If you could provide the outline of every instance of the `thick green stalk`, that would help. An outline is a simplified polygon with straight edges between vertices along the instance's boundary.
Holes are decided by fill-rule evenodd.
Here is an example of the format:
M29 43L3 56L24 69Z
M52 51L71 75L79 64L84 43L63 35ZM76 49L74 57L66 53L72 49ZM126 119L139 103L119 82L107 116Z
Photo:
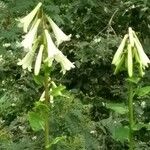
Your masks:
M133 93L134 95L133 91L133 87L132 83L129 83L129 87L128 91L129 89L128 94L129 94L128 97L128 102L129 116L129 150L133 150L134 145L133 132L134 119L133 110Z
M50 149L46 147L49 145L49 115L46 115L48 116L44 116L46 117L45 120L45 149L47 150ZM45 103L48 107L49 103L49 77L47 73L45 73Z

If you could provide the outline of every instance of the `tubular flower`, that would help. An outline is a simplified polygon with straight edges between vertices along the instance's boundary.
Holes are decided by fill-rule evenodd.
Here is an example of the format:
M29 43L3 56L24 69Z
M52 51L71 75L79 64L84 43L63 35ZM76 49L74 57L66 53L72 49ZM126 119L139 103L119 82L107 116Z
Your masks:
M143 66L148 67L148 65L150 62L150 60L145 53L141 44L138 38L135 33L136 32L133 32L135 45L139 55L140 60Z
M117 65L118 61L118 59L119 61L124 50L124 48L126 44L128 38L128 34L126 34L123 39L120 45L119 46L119 47L116 52L113 58L112 63L112 64Z
M51 37L48 31L49 30L45 30L45 34L47 43L47 48L48 60L49 66L51 66L54 59L54 57L58 52L59 50L58 49L53 42Z
M27 70L31 72L33 59L34 55L38 45L38 43L35 43L35 44L32 49L28 52L22 60L17 63L18 65L22 65L23 70L24 69L28 69L27 68L29 69Z
M56 38L56 42L57 48L62 42L66 41L70 41L71 37L71 34L67 36L55 23L51 18L47 16L47 18L51 26Z
M126 35L124 37L119 47L114 56L112 63L113 64L116 66L114 73L115 74L122 70L122 68L123 68L127 69L129 77L132 77L134 73L134 66L135 64L137 69L138 67L139 75L142 76L145 74L145 68L149 66L148 65L150 62L150 60L145 53L141 44L138 38L135 33L132 29L133 28L129 27L129 33Z
M23 18L19 20L22 25L23 23L23 29L26 34L27 32L29 27L33 19L37 13L40 8L42 4L40 1L35 8L26 16Z
M38 75L40 71L42 60L42 54L44 49L44 45L41 45L37 56L35 64L34 73L36 75Z
M32 49L32 45L34 42L34 40L36 37L37 30L40 23L41 19L38 19L35 24L33 28L25 35L24 39L21 43L24 48L28 50Z
M75 67L72 62L69 61L66 56L65 57L61 51L60 50L56 56L55 55L55 60L59 63L60 63L62 70L61 68L61 73L62 71L64 75L66 72L66 71L70 70L70 69Z
M46 39L47 43L47 47L48 59L49 66L51 66L54 59L59 63L61 64L63 75L67 70L71 70L69 69L74 68L73 62L72 64L70 61L65 57L67 56L64 56L62 52L57 48L53 42L49 33L48 34L48 30L45 30Z

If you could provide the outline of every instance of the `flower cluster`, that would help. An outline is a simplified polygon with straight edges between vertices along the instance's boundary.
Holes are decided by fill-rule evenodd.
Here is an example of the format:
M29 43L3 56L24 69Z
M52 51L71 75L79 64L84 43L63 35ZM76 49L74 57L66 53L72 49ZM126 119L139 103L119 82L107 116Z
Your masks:
M27 53L23 59L18 62L18 65L22 65L22 68L31 71L32 67L32 63L37 50L38 49L37 55L36 58L34 70L34 74L37 75L39 74L42 62L48 62L48 66L51 67L54 60L58 63L60 63L62 70L63 74L70 69L75 67L72 62L69 61L66 56L64 56L62 52L58 49L58 47L61 43L65 41L69 41L71 37L71 35L66 35L55 23L51 18L46 15L41 11L42 3L40 2L28 15L23 18L19 20L21 25L22 27L23 25L23 29L26 34L21 44L24 48ZM55 37L56 41L56 46L54 43L48 30L49 27L50 26L51 27ZM49 23L49 26L46 24L46 22L50 22Z
M128 71L129 78L130 77L132 77L134 73L134 64L136 65L135 67L138 68L140 76L143 76L145 73L145 68L149 66L148 65L150 62L149 58L147 56L144 51L142 46L136 34L132 29L133 28L129 27L129 31L128 34L125 35L122 41L115 54L113 59L112 64L114 64L116 68L115 69L114 74L117 74L120 70L121 72L122 68L126 68Z

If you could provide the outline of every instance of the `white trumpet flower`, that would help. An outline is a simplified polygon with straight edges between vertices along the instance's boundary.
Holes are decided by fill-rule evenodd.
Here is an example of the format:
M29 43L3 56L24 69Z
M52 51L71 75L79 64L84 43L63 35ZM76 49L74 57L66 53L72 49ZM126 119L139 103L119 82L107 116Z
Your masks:
M45 30L46 39L47 43L47 47L48 59L49 66L51 66L54 59L59 63L61 64L62 70L61 70L63 73L64 74L67 72L65 71L71 70L69 69L76 67L65 57L67 56L64 56L62 52L57 48L53 42L51 37L48 31L49 30Z
M40 1L35 8L26 16L23 18L19 20L22 25L23 23L23 29L26 34L27 32L29 27L33 19L37 13L40 8L42 4Z
M148 67L149 62L150 64L150 59L148 57L145 53L141 44L138 38L135 33L136 32L133 32L135 45L137 49L139 56L141 62L144 67Z
M69 59L67 59L67 57L63 55L63 54L60 50L59 53L55 56L55 60L59 63L60 63L62 70L61 68L61 73L62 71L64 75L66 72L66 71L70 70L70 69L75 67L72 62L69 61Z
M38 45L38 43L35 43L35 44L31 50L26 54L24 58L17 63L18 65L22 65L23 70L24 69L28 69L27 68L29 69L27 70L31 72L33 59L34 55Z
M22 60L21 60L16 64L21 65L22 65L23 70L24 69L28 68L28 71L31 71L32 67L33 58L36 50L38 46L39 40L39 36L35 41L33 46L28 52Z
M71 37L71 34L67 36L55 23L51 18L47 16L47 18L51 26L56 38L56 42L57 48L62 42L66 41L70 41Z
M38 75L40 71L42 59L42 54L44 49L44 45L41 45L37 56L35 64L34 73L36 75Z
M47 43L47 47L48 59L49 66L51 66L54 59L54 57L58 52L59 50L58 49L53 42L51 37L48 31L49 30L45 30L45 34Z
M32 50L32 46L34 42L34 40L36 37L37 30L40 23L41 19L38 19L35 24L33 28L25 35L24 39L21 43L21 44L28 52L31 48Z
M116 52L113 58L112 63L113 64L117 66L118 62L121 58L122 54L124 50L124 48L126 44L126 42L128 38L128 34L126 34L123 39Z

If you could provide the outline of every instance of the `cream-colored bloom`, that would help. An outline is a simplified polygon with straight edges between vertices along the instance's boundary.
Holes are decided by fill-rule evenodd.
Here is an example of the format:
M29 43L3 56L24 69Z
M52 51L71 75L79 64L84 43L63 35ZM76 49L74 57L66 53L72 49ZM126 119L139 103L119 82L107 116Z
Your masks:
M149 62L150 64L150 59L148 57L145 53L141 44L138 38L135 33L136 32L133 32L135 45L139 55L140 60L143 66L144 67L148 67Z
M42 59L42 54L44 49L44 45L41 45L37 56L35 64L34 73L36 75L38 75L40 71Z
M128 34L126 34L123 39L116 52L113 58L112 63L112 65L113 63L116 67L121 58L122 54L124 50L124 48L126 44L126 42L128 38Z
M34 40L36 37L37 30L40 23L41 19L38 19L35 24L33 28L25 35L24 39L21 43L21 44L28 52L31 48L32 50L32 46L34 42Z
M55 60L59 63L60 63L62 70L61 68L61 73L62 71L64 75L66 72L66 71L70 70L70 69L75 67L72 62L69 61L69 59L67 59L67 57L63 55L63 54L60 50L56 56L55 55Z
M27 32L30 25L33 19L37 13L42 4L40 1L37 6L26 16L23 18L19 20L22 25L23 23L23 28L24 32Z
M131 27L129 27L128 31L129 29L129 40L132 48L133 46L134 48L134 42L133 31Z
M47 47L48 59L49 66L51 66L54 59L59 63L61 64L62 70L61 70L63 73L64 75L66 71L71 70L69 69L76 67L72 64L74 63L72 63L68 60L66 56L64 56L62 52L57 48L53 42L51 37L48 31L49 30L45 30L46 39L47 43Z
M45 34L47 43L47 48L48 60L49 66L51 66L54 59L54 57L58 52L59 50L58 49L53 42L51 37L48 31L49 30L45 30Z
M49 21L53 31L55 35L57 41L56 42L57 48L62 42L66 41L70 41L71 37L71 34L67 36L55 23L51 18L47 16L48 20Z
M24 69L28 68L28 72L29 70L31 73L33 59L34 55L35 52L33 51L29 51L26 55L21 61L16 64L21 65L22 65L23 70Z
M27 69L28 67L28 71L31 71L32 67L33 58L38 45L38 42L36 43L35 44L31 50L26 54L24 58L17 63L18 65L22 65L23 70L24 69Z

